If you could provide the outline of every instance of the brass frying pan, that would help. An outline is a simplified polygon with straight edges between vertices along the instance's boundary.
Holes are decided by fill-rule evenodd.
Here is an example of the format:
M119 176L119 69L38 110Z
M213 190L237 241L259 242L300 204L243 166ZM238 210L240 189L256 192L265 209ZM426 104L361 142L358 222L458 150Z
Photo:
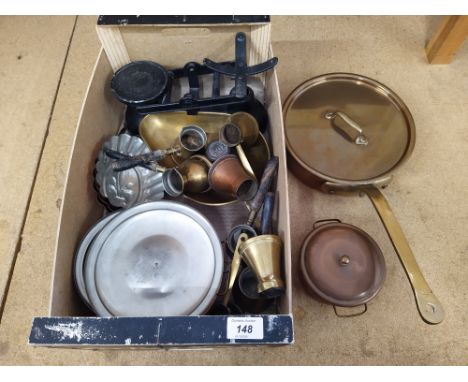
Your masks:
M305 183L329 193L356 191L365 192L372 202L382 221L405 270L412 287L419 312L424 321L431 324L440 323L444 318L444 310L423 276L401 228L380 189L386 187L391 181L393 171L407 160L414 147L415 141L415 130L414 121L409 110L402 100L390 89L377 81L360 75L347 73L331 73L312 78L299 86L288 96L283 107L289 167L294 174Z

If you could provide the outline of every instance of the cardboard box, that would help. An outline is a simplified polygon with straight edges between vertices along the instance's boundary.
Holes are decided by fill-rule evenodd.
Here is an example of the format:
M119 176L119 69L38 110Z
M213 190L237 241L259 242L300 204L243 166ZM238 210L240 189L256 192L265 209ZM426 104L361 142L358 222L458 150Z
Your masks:
M93 172L96 158L103 142L118 131L124 117L125 107L111 95L110 82L113 72L128 62L141 59L153 60L168 68L182 67L188 61L202 62L205 57L218 61L233 60L235 34L241 31L247 34L248 64L252 65L262 62L273 55L270 43L270 25L268 16L215 16L211 17L183 16L149 16L135 17L108 16L99 18L97 29L103 47L97 59L79 119L67 176L57 237L54 273L51 291L50 316L34 318L29 341L31 345L48 346L91 347L170 346L256 344L290 344L294 341L291 297L291 257L287 170L282 112L276 71L271 71L262 77L265 84L265 105L270 118L269 131L272 153L279 157L280 162L277 183L274 228L283 241L284 276L287 291L281 300L279 314L236 316L123 317L102 318L90 316L74 289L72 272L74 255L81 238L86 232L103 214L103 207L98 203L93 185ZM235 325L237 319L250 319L262 333L247 339L232 339L227 327Z

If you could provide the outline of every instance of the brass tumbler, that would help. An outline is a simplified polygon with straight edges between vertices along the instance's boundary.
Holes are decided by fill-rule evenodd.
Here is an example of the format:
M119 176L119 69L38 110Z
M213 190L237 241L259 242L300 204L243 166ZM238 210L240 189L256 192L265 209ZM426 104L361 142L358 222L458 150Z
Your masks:
M163 182L166 192L171 196L176 197L182 194L182 192L191 193L202 193L208 191L210 187L208 180L208 173L212 163L205 157L201 155L194 155L181 164L175 168L168 169L163 176Z
M183 185L184 192L193 193L200 193L207 192L210 188L208 180L208 173L210 168L212 164L205 156L199 155L194 155L188 159L176 168L181 173L183 180Z
M261 235L250 239L240 244L239 251L243 259L254 272L258 281L257 288L258 292L263 294L266 298L272 298L277 297L283 294L285 287L281 277L281 256L282 242L279 236L275 235Z
M245 201L252 199L256 194L258 187L258 182L250 175L245 170L237 156L233 155L227 155L220 158L213 163L208 174L209 183L212 189L217 192L229 194L237 198L238 200Z

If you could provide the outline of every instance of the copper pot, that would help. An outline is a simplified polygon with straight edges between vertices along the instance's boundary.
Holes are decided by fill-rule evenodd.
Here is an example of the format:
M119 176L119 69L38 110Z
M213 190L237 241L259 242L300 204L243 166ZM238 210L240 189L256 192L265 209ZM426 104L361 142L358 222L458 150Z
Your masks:
M415 125L409 109L397 94L383 84L364 76L347 73L332 73L313 78L300 85L289 95L284 104L283 109L289 169L304 183L330 193L356 191L365 193L369 196L383 223L405 270L413 290L420 315L426 323L436 324L441 322L444 317L443 307L427 283L419 267L401 228L380 189L386 187L391 181L393 171L406 161L414 148L415 140Z
M301 249L300 266L300 273L309 293L335 306L344 307L353 307L365 304L374 298L382 287L386 273L385 261L379 246L367 233L355 226L343 223L337 219L317 221L314 225L314 229L305 239Z
M208 176L209 182L212 189L217 192L229 194L237 198L238 200L245 201L252 199L255 195L258 187L257 181L251 176L245 170L237 156L233 155L227 155L220 158L213 163L209 171Z

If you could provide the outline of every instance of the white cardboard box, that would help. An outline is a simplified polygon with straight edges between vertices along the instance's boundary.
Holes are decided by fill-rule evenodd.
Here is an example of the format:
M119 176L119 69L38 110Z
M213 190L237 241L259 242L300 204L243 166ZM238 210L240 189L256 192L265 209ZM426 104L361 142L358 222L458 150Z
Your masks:
M111 95L110 82L113 72L128 62L141 59L153 60L168 68L182 67L188 61L202 62L205 57L218 61L232 60L234 53L234 38L237 31L247 34L248 64L253 65L272 57L269 16L245 16L201 17L179 16L170 18L162 16L121 17L100 17L97 28L103 47L97 59L79 119L63 197L60 223L58 229L49 317L38 317L34 319L29 340L31 345L46 346L90 347L167 346L254 344L289 344L294 341L291 297L291 255L287 172L283 121L277 76L274 70L263 77L265 84L265 105L269 115L269 130L273 154L279 157L279 169L277 182L275 227L283 242L284 275L286 286L286 292L280 303L280 314L252 316L234 316L239 319L248 318L255 327L255 338L233 338L228 334L233 316L127 317L102 318L86 316L80 299L74 289L72 272L74 254L82 236L102 216L103 208L98 202L92 183L95 160L103 142L118 131L124 116L125 107Z

